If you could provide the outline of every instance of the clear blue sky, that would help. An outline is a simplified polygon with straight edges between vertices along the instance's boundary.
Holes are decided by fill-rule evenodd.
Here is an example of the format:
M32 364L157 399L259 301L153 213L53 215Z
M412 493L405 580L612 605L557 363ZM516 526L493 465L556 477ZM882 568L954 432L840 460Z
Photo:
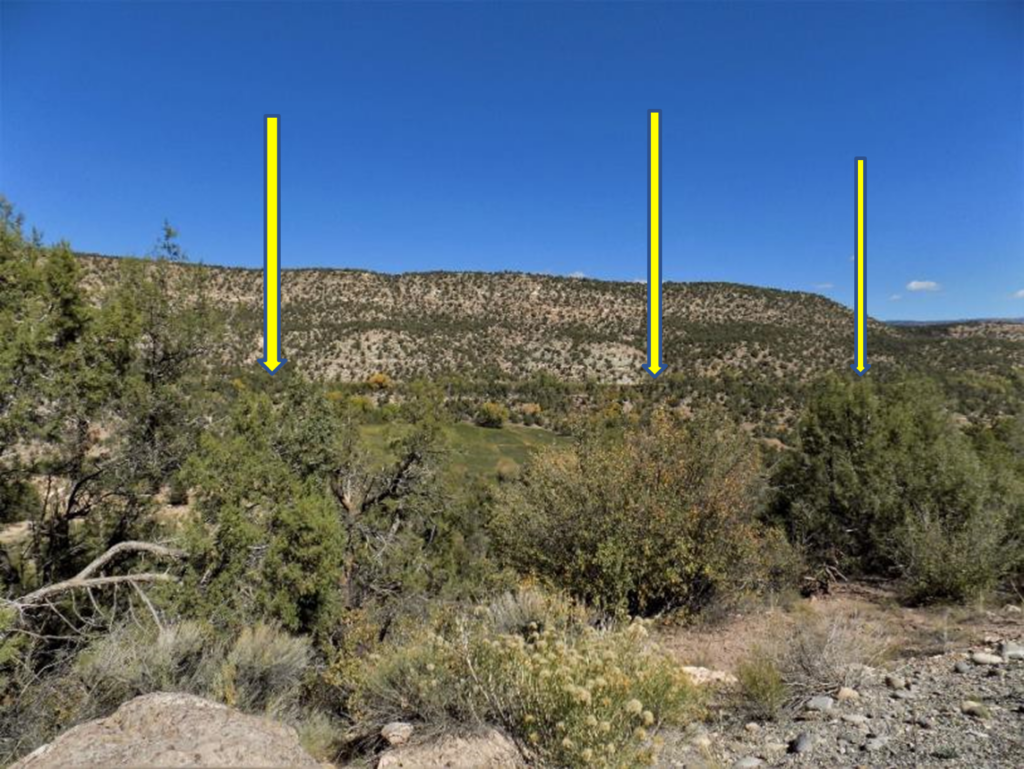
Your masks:
M122 254L148 252L165 217L178 227L191 255L209 263L262 266L263 114L282 114L282 260L286 266L345 266L384 270L519 270L631 280L646 275L647 110L662 109L664 250L666 279L731 281L822 292L849 305L853 295L854 156L868 157L869 312L876 317L922 319L1024 314L1024 3L740 3L632 4L24 3L1 0L0 7L0 188L50 240L65 238L80 250Z

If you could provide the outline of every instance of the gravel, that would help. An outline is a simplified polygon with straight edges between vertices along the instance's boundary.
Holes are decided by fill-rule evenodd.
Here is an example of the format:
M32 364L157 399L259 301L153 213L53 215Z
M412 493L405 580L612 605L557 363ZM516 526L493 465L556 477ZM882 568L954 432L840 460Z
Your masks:
M736 698L723 691L717 718L701 727L704 747L696 748L691 740L683 740L662 756L661 766L691 769L708 769L713 766L820 767L891 767L895 769L927 768L1018 769L1024 766L1024 652L1021 638L992 640L985 648L902 660L895 670L867 669L854 697L811 697L799 710L780 715L775 721L762 721L759 729L745 728L751 717L736 705Z

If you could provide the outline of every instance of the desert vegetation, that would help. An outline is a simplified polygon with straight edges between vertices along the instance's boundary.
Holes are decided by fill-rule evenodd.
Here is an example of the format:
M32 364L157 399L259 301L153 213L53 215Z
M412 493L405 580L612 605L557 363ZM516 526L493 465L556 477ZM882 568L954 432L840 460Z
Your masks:
M703 622L837 580L885 580L907 604L963 603L1020 590L1024 569L1024 381L1014 364L1024 347L1015 337L876 327L879 353L901 361L885 377L824 374L845 367L844 315L824 299L740 287L676 286L665 303L692 315L667 318L695 368L648 383L635 382L642 287L517 275L330 275L360 289L338 291L301 273L288 281L290 365L272 378L247 363L259 274L189 265L169 225L146 261L79 258L66 244L46 245L4 201L0 213L0 575L0 757L11 762L76 723L107 714L134 696L163 690L195 694L296 724L307 748L324 761L366 761L384 747L380 730L393 721L413 723L425 733L495 728L507 735L523 760L539 766L631 766L659 761L673 733L713 717L712 702L657 640L657 627ZM858 621L812 620L793 615L753 654L739 668L742 707L767 719L808 697L858 685L857 671L890 653L887 641Z

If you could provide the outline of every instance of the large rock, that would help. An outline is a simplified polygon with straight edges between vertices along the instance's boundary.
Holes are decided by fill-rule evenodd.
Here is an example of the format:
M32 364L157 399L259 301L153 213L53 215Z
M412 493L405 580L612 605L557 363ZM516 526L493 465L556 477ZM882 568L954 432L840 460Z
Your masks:
M157 693L138 697L122 705L109 717L84 723L69 730L50 743L39 748L13 765L12 769L55 769L69 767L316 767L320 765L301 746L294 728L268 719L244 714L222 705L195 696L175 693Z
M477 735L463 737L449 736L433 741L415 744L409 743L381 754L377 769L482 769L519 769L524 766L518 751L509 739L499 732L492 729Z

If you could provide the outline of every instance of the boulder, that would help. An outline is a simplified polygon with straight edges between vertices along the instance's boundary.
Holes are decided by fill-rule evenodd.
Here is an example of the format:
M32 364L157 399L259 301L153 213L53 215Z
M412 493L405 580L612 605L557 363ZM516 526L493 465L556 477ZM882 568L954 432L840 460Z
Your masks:
M75 767L306 767L321 766L301 747L296 731L291 727L269 719L245 714L223 705L191 695L176 693L156 693L138 697L123 704L110 716L78 725L15 763L11 769L61 769Z

